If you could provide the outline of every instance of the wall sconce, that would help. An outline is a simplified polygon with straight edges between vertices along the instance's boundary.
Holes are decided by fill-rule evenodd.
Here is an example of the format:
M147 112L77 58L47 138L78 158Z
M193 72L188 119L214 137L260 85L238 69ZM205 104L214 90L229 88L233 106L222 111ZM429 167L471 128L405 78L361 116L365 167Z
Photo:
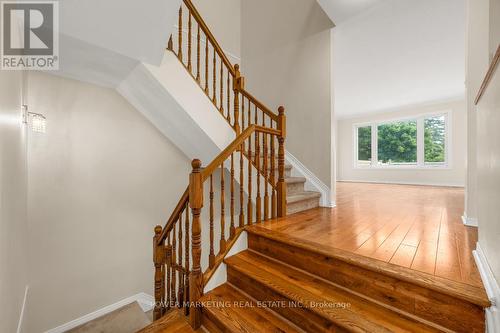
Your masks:
M26 125L27 124L31 121L31 129L33 132L42 133L46 133L46 117L42 114L30 112L28 111L28 107L27 105L23 105L23 121Z

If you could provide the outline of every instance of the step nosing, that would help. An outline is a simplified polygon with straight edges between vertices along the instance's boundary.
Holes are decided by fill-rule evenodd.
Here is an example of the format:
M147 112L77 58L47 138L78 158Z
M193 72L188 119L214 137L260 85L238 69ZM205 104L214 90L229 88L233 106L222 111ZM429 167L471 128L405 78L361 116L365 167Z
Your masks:
M343 321L350 322L355 319L357 324L367 327L371 327L376 326L379 330L385 327L372 321L359 309L355 310L344 307L344 308L334 307L340 311L331 312L327 311L328 307L317 306L320 304L349 304L349 298L342 300L336 300L324 296L322 297L315 294L313 292L304 290L302 296L291 293L287 293L283 290L274 286L266 281L262 281L256 278L249 272L244 269L237 266L238 265L228 263L228 266L258 283L275 292L285 298L297 304L302 308L312 312L327 320L342 326L346 325ZM263 267L272 266L259 258L260 254L252 253L256 261L260 261L259 266L238 257L238 260L243 261L245 265L250 265L263 272ZM312 284L316 286L324 285L341 293L351 294L327 282L322 281ZM267 276L274 277L274 281L284 281L282 277L265 270ZM297 272L297 276L309 275L289 266L289 270ZM287 285L293 285L297 290L302 287L297 283L290 283ZM369 301L364 306L371 308L377 308L376 304L367 305ZM359 296L352 294L352 298L359 298ZM385 312L392 312L388 309L384 309ZM394 316L400 316L396 312ZM405 318L406 321L410 322L410 320ZM275 265L280 266L277 262ZM310 281L307 285L311 285ZM359 301L357 302L359 307Z
M247 308L247 302L257 303L258 301L244 291L229 282L216 288L202 297L202 300L213 300L222 299L240 304L245 301L245 312L236 311L229 306L229 310L222 310L217 306L213 306L205 307L205 310L218 320L227 320L227 314L231 313L231 319L238 318L237 322L245 322L251 325L247 318L257 315L263 319L262 323L268 323L280 329L293 329L293 332L304 332L300 329L297 329L296 325L274 311L265 307L259 307L251 306ZM276 326L276 322L271 318L273 318L281 324ZM222 313L226 311L226 315Z
M250 228L246 228L247 232L258 236L270 239L277 242L300 248L300 249L341 261L346 263L384 275L401 280L414 285L441 293L472 304L483 307L490 307L489 301L478 296L477 293L471 292L466 293L458 291L444 282L463 285L462 283L458 283L424 273L398 266L399 269L409 271L404 275L394 272L388 266L394 266L394 265L382 262L376 260L370 264L371 259L363 256L352 253L344 254L344 250L334 248L326 250L317 248L314 243L308 242L305 245L303 240L296 240L287 236L287 239L283 239L279 232L266 229L256 226ZM430 282L408 276L412 274L425 275ZM435 281L441 281L440 286L436 285ZM475 289L480 289L467 285L465 286Z

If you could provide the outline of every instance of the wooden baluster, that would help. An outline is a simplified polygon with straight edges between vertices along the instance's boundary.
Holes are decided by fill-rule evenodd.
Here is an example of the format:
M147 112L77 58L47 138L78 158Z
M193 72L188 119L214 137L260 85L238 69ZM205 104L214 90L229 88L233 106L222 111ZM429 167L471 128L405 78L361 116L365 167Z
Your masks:
M170 37L168 41L167 48L169 51L173 51L173 38L171 34Z
M178 268L179 266L178 273L178 282L179 286L178 291L178 296L177 296L179 304L178 307L182 309L182 303L184 298L183 291L184 293L184 288L183 284L184 280L184 275L182 270L183 264L182 254L183 255L182 249L183 245L182 238L182 214L179 215L178 230Z
M234 216L235 212L234 203L234 179L235 175L234 166L234 154L231 154L231 168L230 172L231 176L230 191L230 212L231 216L230 221L230 238L232 239L235 235L235 227Z
M163 241L161 245L162 245L162 253L163 263L161 267L162 269L161 278L162 282L161 287L161 297L162 301L161 306L161 311L162 317L167 311L167 309L165 305L166 303L166 253L165 242Z
M251 122L251 103L249 97L247 100L248 102L247 107L248 111L248 115L247 119L248 127L252 125Z
M270 142L271 150L271 155L270 159L271 161L271 165L270 182L272 186L271 188L272 192L271 197L271 218L275 219L277 214L276 209L277 209L276 204L276 175L275 154L275 136L271 134L271 144Z
M213 95L212 100L215 106L217 105L217 101L216 92L217 88L216 87L216 77L217 73L216 72L216 51L214 47L213 54Z
M243 157L245 146L244 142L240 147L240 175L239 180L240 186L240 193L239 202L240 206L239 221L239 227L243 227L244 225L244 207L243 209L244 203L244 169L243 165L244 161Z
M204 89L207 96L209 96L209 68L208 70L209 62L209 51L208 38L205 34L205 89Z
M178 32L178 57L181 62L183 62L182 45L182 14L182 4L179 10Z
M230 73L228 69L227 81L227 120L231 125L231 120L230 103Z
M167 277L166 282L167 289L166 293L168 301L167 300L167 305L166 305L168 309L172 306L173 301L172 303L171 281L171 277L173 273L172 262L172 252L171 237L171 233L169 233L168 236L167 240L166 253L166 257L167 271L166 269Z
M209 203L210 215L209 220L210 224L210 242L209 263L209 267L212 268L215 266L214 242L214 201L213 203L214 196L213 179L213 175L210 175L210 190Z
M203 205L203 184L201 170L201 161L196 159L192 163L192 172L190 176L189 191L189 204L191 208L193 218L192 221L192 239L191 244L192 261L192 270L190 274L190 303L195 304L190 310L190 324L193 329L199 329L201 326L201 316L202 318L201 308L198 303L203 294L203 277L201 269L201 221L200 216Z
M277 213L278 217L282 217L286 216L287 212L286 201L286 194L285 171L285 150L284 143L286 136L286 117L284 114L284 107L280 106L278 110L279 111L278 120L278 129L281 133L278 138L279 147L278 150L278 166L279 176L277 186Z
M153 238L153 259L155 270L154 288L155 290L155 305L153 313L154 319L155 320L159 319L163 315L165 308L164 309L165 297L165 245L163 241L158 244L162 230L162 226L156 226L154 230L155 235Z
M241 131L239 123L239 91L240 91L245 88L244 87L244 78L242 77L241 76L239 68L240 68L238 64L234 64L235 74L235 78L234 76L233 80L234 104L234 128L236 132L236 135L240 135ZM243 98L242 104L242 108L244 108L244 100Z
M221 165L220 169L221 189L221 237L220 242L219 253L223 253L226 249L225 227L225 192L224 161Z
M224 80L223 61L221 57L220 64L220 105L219 110L224 117L224 106L223 108L224 100L224 84L223 86Z
M263 138L264 150L263 148L264 154L263 153L264 159L263 171L264 179L264 185L265 189L264 196L264 216L263 218L265 221L269 219L269 196L268 189L269 185L268 172L268 157L267 137L267 133L263 133ZM265 126L264 117L263 115L263 126Z
M200 44L201 40L200 31L200 26L198 23L197 28L197 67L197 71L196 80L200 85Z
M171 260L172 264L171 265L172 269L171 286L172 301L174 305L175 304L177 303L177 274L176 269L177 271L176 265L177 261L176 254L176 248L177 250L176 243L177 243L176 238L176 227L177 221L176 221L173 226L172 233L172 253Z
M261 188L260 184L261 178L261 170L260 166L261 162L260 145L260 133L256 131L255 134L255 146L256 164L255 166L257 171L256 184L257 188L256 201L256 223L260 223L261 221L261 194L260 192ZM255 111L257 114L257 109ZM256 120L256 125L257 123L257 118Z
M189 10L188 27L188 63L187 68L190 74L192 74L192 29L192 16L190 11Z
M247 224L252 226L253 222L253 217L252 196L252 149L251 136L249 136L248 139L248 187L247 191L248 195L247 212ZM249 116L248 118L250 122L250 108L249 110Z
M256 166L258 171L260 171L258 167L258 163L257 160L261 158L257 154L257 149L261 147L259 147L258 137L258 133L256 130L255 135L255 141L254 139L255 145L255 156L254 163ZM257 125L258 125L258 110L256 105L254 105L254 113L255 111L254 118L254 124Z
M185 247L185 263L184 286L184 300L185 304L184 308L186 317L189 313L189 304L188 306L189 298L189 274L190 266L189 268L190 263L189 256L189 208L187 204L184 210L185 210L185 227L184 231Z
M242 100L241 107L241 131L243 131L246 129L245 124L245 99L244 95L241 95ZM237 104L235 101L235 110L237 110L239 107L239 100L238 91L236 90L234 90L234 95L236 100L237 98L238 102ZM243 148L245 148L245 144L244 143ZM236 134L239 135L239 133ZM235 112L236 115L236 111Z

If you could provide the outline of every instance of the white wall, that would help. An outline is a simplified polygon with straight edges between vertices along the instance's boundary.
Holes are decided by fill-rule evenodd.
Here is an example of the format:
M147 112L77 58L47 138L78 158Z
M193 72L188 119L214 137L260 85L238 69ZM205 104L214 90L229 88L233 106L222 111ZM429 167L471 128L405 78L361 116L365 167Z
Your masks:
M390 183L436 185L464 186L465 182L466 140L465 134L466 130L466 110L465 101L459 101L411 108L399 111L395 111L357 118L339 120L337 127L337 175L339 181L386 182ZM382 169L354 168L354 162L354 124L376 121L387 120L443 111L451 111L452 123L452 136L451 140L452 150L451 169Z
M496 72L486 92L477 107L477 122L478 130L477 145L478 149L477 156L478 188L477 192L478 206L479 242L486 256L489 265L498 284L500 280L500 205L500 132L498 129L500 125L500 70L497 68Z
M0 332L16 332L24 297L26 287L28 283L27 266L27 261L29 241L27 222L27 176L26 153L26 129L22 122L22 72L16 71L0 71Z
M204 0L194 0L193 3L198 10L216 39L232 61L239 61L241 58L241 0L212 0L208 1Z
M29 103L32 111L45 114L47 118L47 134L31 133L29 149L29 216L31 234L26 244L31 244L30 257L30 291L28 305L27 332L40 332L57 326L140 292L153 293L153 273L151 244L154 225L164 224L188 183L189 160L178 150L152 125L113 90L45 74L32 72L29 76Z
M26 81L23 72L0 70L0 332L15 332L22 323L22 314L25 295L28 285L28 251L29 243L27 209L27 148L26 127L23 123L22 106L25 102ZM13 37L19 40L19 33Z
M470 218L477 218L477 138L477 129L476 120L477 114L474 102L488 67L489 63L489 0L467 0L467 41L466 64L466 87L467 109L467 173L466 192L465 215Z
M335 60L334 64L335 96L335 112L338 117L351 117L365 114L370 112L377 113L390 109L460 97L464 92L465 22L465 0L386 0L353 18L339 25L334 29L335 37Z
M275 1L254 0L242 2L242 53L243 75L246 79L247 90L276 113L279 105L285 106L287 119L287 138L285 144L286 149L297 158L325 184L330 187L331 175L331 158L332 150L331 139L332 95L331 80L331 40L330 31L333 25L316 0L281 0Z
M490 9L489 24L490 46L490 60L492 60L495 53L497 49L500 44L500 0L490 0Z

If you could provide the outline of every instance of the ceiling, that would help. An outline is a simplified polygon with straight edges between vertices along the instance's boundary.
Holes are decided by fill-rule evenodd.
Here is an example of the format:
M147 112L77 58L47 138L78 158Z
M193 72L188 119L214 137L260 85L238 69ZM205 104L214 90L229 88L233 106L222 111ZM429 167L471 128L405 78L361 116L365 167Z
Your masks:
M337 25L341 24L351 18L375 5L385 0L318 0L320 5L334 23Z
M418 105L460 98L464 98L465 88L465 0L384 0L376 6L337 26L334 30L333 73L336 117L347 118L373 113L380 113Z

